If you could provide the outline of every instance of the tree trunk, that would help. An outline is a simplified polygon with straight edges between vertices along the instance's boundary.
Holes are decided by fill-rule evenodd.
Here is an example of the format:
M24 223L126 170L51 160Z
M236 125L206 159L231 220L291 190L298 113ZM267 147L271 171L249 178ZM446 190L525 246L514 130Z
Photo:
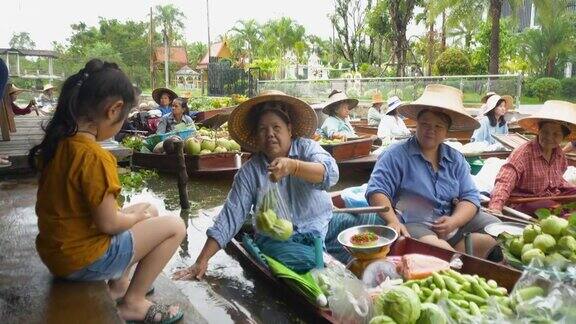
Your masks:
M432 75L433 55L433 51L434 39L433 41L434 35L434 23L429 24L428 38L429 42L428 49L428 75L430 76Z
M445 25L446 20L446 16L445 9L442 13L442 28L441 47L441 52L444 52L446 48L446 23Z
M551 58L547 60L546 71L546 76L549 77L553 77L554 75L555 58Z
M490 2L489 13L491 21L490 49L489 54L490 61L489 62L489 74L499 74L499 63L500 41L500 20L503 0L491 0Z

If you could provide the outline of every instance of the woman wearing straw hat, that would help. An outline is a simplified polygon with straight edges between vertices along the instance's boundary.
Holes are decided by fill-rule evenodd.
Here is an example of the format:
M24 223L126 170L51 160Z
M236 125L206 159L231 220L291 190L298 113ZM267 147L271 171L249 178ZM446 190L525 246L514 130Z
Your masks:
M152 95L154 101L159 105L158 109L162 112L162 116L166 115L172 112L171 104L174 99L179 96L173 91L167 88L158 88L153 90Z
M333 90L325 104L324 108L322 110L323 113L329 116L324 122L321 127L324 136L331 139L336 139L338 138L343 139L357 137L353 127L349 120L349 112L358 105L358 100L349 98L342 92L338 90Z
M35 100L31 99L27 106L25 108L21 108L15 103L19 94L28 90L21 89L17 87L10 83L8 87L8 92L10 99L11 103L12 111L15 115L26 115L31 113L33 108L35 110L37 115L39 114L37 108Z
M242 148L254 153L249 161L241 167L236 175L230 192L222 210L213 225L207 232L208 238L194 265L175 274L175 279L200 279L206 271L208 260L237 234L258 200L259 189L267 186L270 180L277 182L284 199L288 199L287 204L295 230L293 235L286 241L277 241L262 235L256 234L255 243L263 253L274 258L298 273L306 272L315 266L313 242L316 236L324 239L332 212L332 205L330 196L326 191L337 182L339 175L335 160L316 142L308 138L316 131L317 118L313 109L303 101L278 91L267 91L238 105L229 116L228 127L231 137L240 144Z
M475 142L485 142L491 145L496 144L495 139L491 136L494 134L508 134L508 126L504 117L506 113L513 105L513 100L511 96L501 96L497 94L493 94L488 99L485 105L485 108L482 114L483 115L479 120L481 127L475 130L472 136L472 140Z
M491 197L489 208L499 213L510 197L543 197L576 195L576 187L567 182L563 177L568 165L567 159L560 146L563 140L576 140L576 104L564 101L551 100L545 102L542 109L530 117L523 118L518 121L519 125L526 130L537 134L536 138L522 145L512 152L507 162L500 170L497 176ZM532 215L538 208L552 208L560 205L553 199L517 204L510 204L513 208Z
M378 126L382 117L381 110L382 105L384 101L383 102L382 94L378 92L375 92L372 97L372 105L369 109L367 115L367 121L369 126Z
M57 104L57 102L53 95L53 94L55 87L51 84L46 84L43 88L42 94L38 97L37 102L37 103L40 108L44 108L49 109L53 107L55 108Z
M469 166L461 153L443 143L450 129L469 130L478 128L478 122L465 112L462 101L462 92L456 88L435 84L426 87L422 96L412 103L402 104L398 109L400 114L417 121L415 136L392 146L379 157L369 180L366 195L370 205L393 207L401 213L396 215L394 209L380 215L387 224L403 235L410 236L430 244L453 250L464 251L464 233L471 233L473 242L475 255L485 257L496 244L494 239L483 232L485 226L494 222L499 222L497 218L479 211L480 204L479 193L472 179Z
M388 107L379 125L378 129L377 136L382 139L392 137L397 137L411 135L410 130L406 126L402 118L398 113L397 109L402 103L398 96L393 96L387 99L387 103Z

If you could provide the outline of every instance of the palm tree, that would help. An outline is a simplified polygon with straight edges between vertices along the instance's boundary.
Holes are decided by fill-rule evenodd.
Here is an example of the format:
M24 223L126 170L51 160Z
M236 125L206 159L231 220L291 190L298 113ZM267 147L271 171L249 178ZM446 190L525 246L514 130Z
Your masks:
M262 42L262 36L261 27L256 20L252 19L247 20L241 20L237 21L235 26L230 30L240 37L243 41L242 47L240 50L244 52L247 56L251 58L254 53L259 47Z
M168 47L167 58L170 59L170 51L174 40L180 40L183 38L181 33L184 28L184 20L186 17L182 11L171 4L166 5L158 5L154 8L156 12L154 18L156 26L161 26L163 31L165 34L166 40ZM167 82L170 80L166 80Z

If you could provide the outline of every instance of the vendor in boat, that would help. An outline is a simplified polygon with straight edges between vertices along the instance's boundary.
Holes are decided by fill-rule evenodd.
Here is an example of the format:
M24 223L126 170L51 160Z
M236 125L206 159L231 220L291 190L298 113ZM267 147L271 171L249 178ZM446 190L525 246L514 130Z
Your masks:
M450 129L470 130L479 127L478 122L465 112L462 101L462 92L456 88L435 84L426 87L422 96L412 103L402 104L398 109L400 114L417 121L416 134L408 139L393 145L379 157L370 178L366 192L366 198L371 206L395 207L387 212L380 214L381 219L374 219L396 230L400 235L409 236L429 244L451 250L465 251L464 234L470 232L475 256L485 257L496 245L496 241L483 231L486 225L500 221L495 217L479 211L480 206L479 193L472 179L469 166L461 153L443 143Z
M367 122L369 126L378 126L382 117L382 113L381 110L384 100L383 102L382 94L378 92L375 92L372 97L372 105L369 109L367 115Z
M497 143L492 134L508 134L508 126L504 116L505 116L506 112L513 107L513 98L510 96L501 96L497 94L493 94L487 99L482 116L479 120L481 127L475 130L472 136L472 140L475 142L484 142L489 145L493 145Z
M338 90L333 90L324 106L322 110L323 113L329 116L324 122L321 127L322 132L325 137L331 139L344 139L358 137L354 129L350 122L349 117L350 110L358 106L358 100L349 98L342 92Z
M15 115L25 115L30 114L34 110L38 116L39 114L37 109L36 101L32 98L25 108L20 108L16 103L17 98L19 94L28 90L21 89L17 87L10 83L7 87L10 101L11 105L12 113Z
M576 195L576 187L567 182L563 177L568 165L567 159L560 145L563 140L576 140L576 104L564 101L549 100L545 102L541 110L532 116L523 118L518 121L519 125L526 130L537 134L536 138L522 145L512 152L507 162L500 170L497 176L491 196L489 208L499 213L508 202L513 209L532 215L538 208L554 208L561 205L553 199L545 199L534 202L516 203L508 201L512 198L546 197Z
M175 126L182 123L189 125L189 128L196 129L195 125L191 117L183 113L188 110L187 104L185 98L175 98L172 102L171 112L161 117L156 133L161 134L167 133L173 131Z
M242 103L231 113L228 123L229 135L245 149L254 153L249 161L239 169L223 207L214 224L207 232L207 240L194 265L175 274L175 279L200 279L205 273L209 259L218 251L226 246L239 231L256 205L263 188L269 185L270 180L277 182L282 196L285 200L294 226L294 233L287 241L278 241L256 233L254 240L261 251L299 273L304 273L315 267L314 238L324 239L332 213L332 205L330 196L326 191L338 182L339 174L335 159L316 142L310 139L317 126L317 117L314 111L307 103L278 91L268 91Z
M41 108L47 109L48 110L56 107L57 103L57 102L56 98L54 98L54 93L55 87L51 84L46 84L43 88L42 94L38 97L37 101L37 105Z
M179 96L173 91L169 89L165 88L158 88L153 90L152 94L153 100L159 105L156 109L160 110L163 116L168 114L172 112L171 104L174 99Z
M398 96L393 96L387 99L387 108L386 112L382 118L378 128L377 136L382 139L385 138L396 137L400 137L407 136L411 134L410 130L407 128L402 118L399 114L397 109L402 103Z

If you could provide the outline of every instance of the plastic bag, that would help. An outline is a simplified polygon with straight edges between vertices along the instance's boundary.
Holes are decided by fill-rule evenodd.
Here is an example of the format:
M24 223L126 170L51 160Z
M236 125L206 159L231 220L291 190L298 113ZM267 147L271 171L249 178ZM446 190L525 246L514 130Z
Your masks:
M258 233L269 237L276 240L283 241L287 240L292 236L293 230L292 216L290 214L286 204L280 193L278 184L270 181L267 186L263 188L259 191L259 200L257 204L256 212L253 218L253 225Z

